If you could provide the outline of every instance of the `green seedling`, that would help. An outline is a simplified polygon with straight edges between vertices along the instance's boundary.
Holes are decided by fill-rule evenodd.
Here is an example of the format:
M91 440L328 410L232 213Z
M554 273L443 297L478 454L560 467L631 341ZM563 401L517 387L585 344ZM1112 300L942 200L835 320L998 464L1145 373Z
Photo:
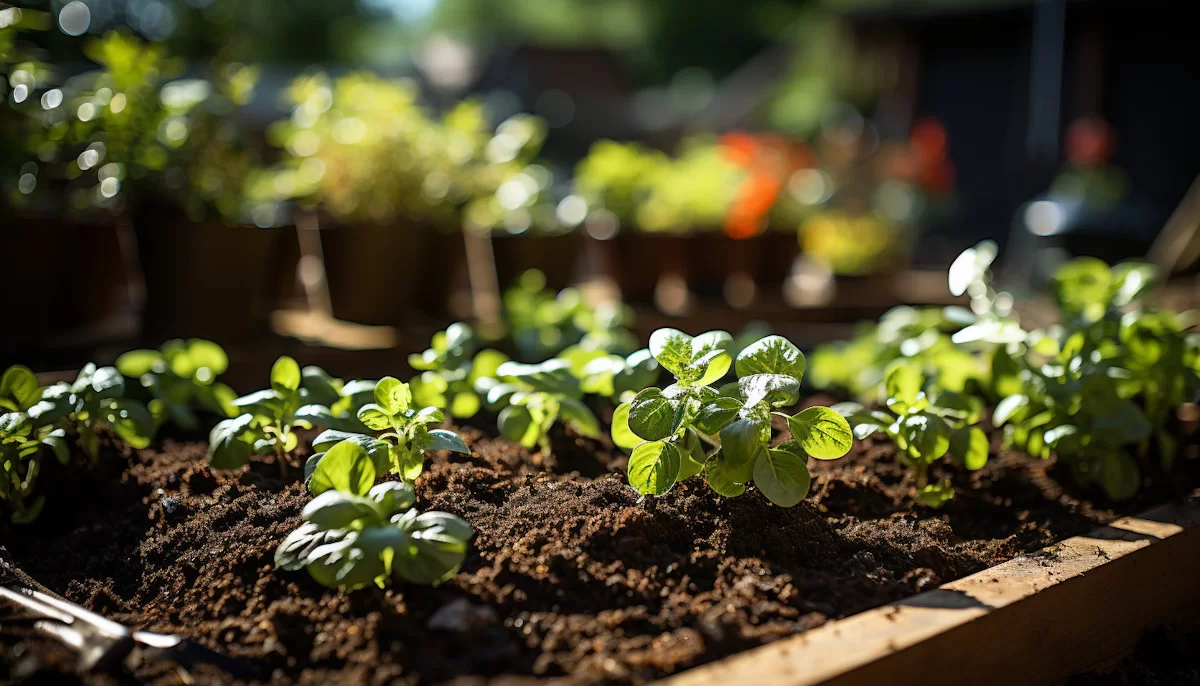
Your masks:
M543 360L556 355L582 339L584 332L576 324L576 316L587 310L582 295L577 289L568 288L558 292L546 287L546 278L539 269L525 271L503 295L503 305L504 317L509 329L509 337L520 358L528 360Z
M494 377L499 366L508 360L507 356L491 348L476 352L476 340L474 332L469 325L459 322L450 325L447 329L434 335L430 348L420 354L411 354L408 359L409 365L421 373L410 381L414 400L419 405L439 408L458 418L471 418L480 411L482 400L476 386L480 379Z
M35 520L43 509L45 496L33 496L43 458L49 451L65 466L71 457L65 438L65 431L52 425L56 418L56 405L42 400L42 391L32 371L23 366L12 366L0 378L0 498L14 523L26 524Z
M501 364L496 373L498 382L488 388L486 398L489 407L498 411L498 423L501 434L529 449L538 447L544 455L551 451L549 431L559 419L582 436L595 437L599 435L599 422L587 405L583 403L579 379L572 374L570 362L559 359L553 359L536 365L508 362Z
M391 377L384 377L374 387L374 402L364 405L356 416L369 433L349 433L332 429L323 432L313 442L314 454L306 463L305 472L310 490L315 494L336 489L346 490L354 477L354 471L364 468L355 453L353 464L348 463L346 451L336 452L332 449L345 442L360 446L371 460L371 482L376 474L393 473L408 481L414 480L422 473L426 454L431 451L446 450L467 454L471 453L462 438L450 430L431 428L445 422L445 414L439 408L414 406L410 386Z
M96 459L99 455L100 444L99 431L107 427L120 441L134 448L144 448L149 445L156 430L156 423L149 409L139 401L125 397L125 379L115 367L98 367L90 362L82 368L74 383L60 382L45 389L41 398L55 407L49 413L58 416L61 425L78 433L80 444L89 458Z
M744 348L734 363L728 351L733 339L724 331L709 332L694 338L674 329L659 329L650 338L650 350L661 366L675 377L676 382L663 389L647 388L615 410L611 435L618 446L632 450L628 468L629 483L642 495L662 496L679 481L701 473L710 487L722 496L737 497L752 483L775 505L791 507L807 496L811 481L806 459L835 459L847 453L852 445L851 429L843 417L828 407L813 406L792 416L775 410L796 404L806 361L800 350L781 336L768 336ZM771 415L786 419L793 438L773 447ZM738 380L716 390L710 386L725 375L733 363Z
M285 456L295 450L299 441L295 428L310 429L322 414L322 406L306 405L300 391L302 378L301 370L293 358L283 355L273 365L270 375L271 387L236 399L232 403L242 414L219 422L211 432L208 460L213 469L233 469L246 465L252 455L274 454L282 472L286 472Z
M943 392L927 395L923 389L926 381L915 364L901 361L893 364L885 374L886 410L868 409L857 403L841 403L832 408L848 420L857 438L864 439L873 434L884 433L896 444L898 459L914 471L918 501L937 509L954 497L953 487L948 479L935 483L929 483L929 467L948 453L968 470L977 470L985 465L989 456L989 444L986 434L976 426L982 417L983 403L977 398L951 392Z
M184 431L195 431L201 427L196 411L227 418L237 413L232 404L237 394L228 386L216 379L228 369L228 359L224 350L216 343L200 339L176 339L165 342L159 350L141 349L127 352L117 359L116 366L123 376L136 380L152 396L148 406L158 426L170 421Z
M402 482L387 482L375 485L372 460L361 446L351 441L344 441L331 448L329 454L339 461L358 465L362 474L372 477L358 479L350 490L329 490L315 497L302 511L303 524L287 536L276 550L275 567L291 571L306 568L314 580L329 588L359 589L374 584L382 589L393 580L415 584L438 585L454 575L464 561L473 529L458 516L442 512L420 513L413 508L415 497L412 485Z
M300 413L306 416L314 425L349 432L364 433L368 430L357 417L358 411L374 400L374 392L377 382L372 380L353 380L348 382L333 377L321 367L307 366L301 370L300 398L302 403Z

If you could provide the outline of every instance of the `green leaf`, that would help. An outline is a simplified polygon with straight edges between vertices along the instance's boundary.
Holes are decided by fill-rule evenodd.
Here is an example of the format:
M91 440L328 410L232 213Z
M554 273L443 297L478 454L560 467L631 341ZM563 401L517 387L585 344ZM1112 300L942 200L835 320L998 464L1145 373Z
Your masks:
M383 431L391 428L392 422L392 417L379 406L373 403L370 403L360 408L357 414L357 418L366 426L370 429L377 431Z
M518 442L527 448L535 447L538 438L531 414L527 408L513 405L505 408L498 415L498 426L502 435L507 439Z
M987 462L989 455L989 444L986 435L981 429L974 427L960 427L951 433L949 450L954 459L969 470L976 470L982 468Z
M95 370L90 382L91 387L100 398L118 398L124 395L125 389L125 379L115 367L102 367Z
M33 523L40 515L44 507L45 499L45 495L39 495L19 513L14 512L11 516L11 520L14 524L21 525L25 525Z
M312 523L323 529L332 529L347 528L361 520L365 520L370 525L382 524L383 518L377 502L362 496L336 490L326 490L312 499L302 510L302 517L304 521Z
M222 347L214 342L202 339L189 339L187 346L187 353L194 368L192 375L202 383L209 383L228 370L228 356Z
M906 360L898 360L890 365L885 373L884 381L888 407L894 411L902 413L917 403L920 394L924 379L919 367L914 363Z
M347 440L339 443L329 449L314 470L309 486L310 491L315 494L320 494L326 491L335 490L356 495L365 496L374 484L376 477L375 465L362 446L352 441Z
M374 392L375 403L386 415L395 416L401 414L408 410L412 401L412 395L408 385L392 377L384 377L377 382Z
M948 284L951 294L957 297L965 294L969 286L973 283L984 281L988 270L998 254L997 244L990 240L986 240L960 254L951 265L948 271Z
M15 403L14 410L25 411L41 399L41 390L37 382L35 374L28 368L20 365L14 365L6 370L0 380L0 398L11 398Z
M680 454L681 465L677 480L682 481L703 471L706 458L704 445L695 430L689 428L684 432L683 437L678 443L677 448Z
M739 391L746 406L751 407L765 401L772 407L779 407L793 404L798 400L800 385L798 380L793 376L778 374L764 373L741 377L738 382Z
M638 436L647 441L655 441L663 439L671 434L675 410L659 388L647 388L637 394L629 405L629 428Z
M909 455L929 463L945 455L950 446L950 430L945 421L938 417L926 414L917 414L903 417L900 423L899 432L903 438Z
M917 496L918 501L925 505L935 509L941 508L954 497L954 490L952 485L947 479L942 482L927 484L918 491Z
M728 468L728 475L731 480L738 483L746 483L752 479L755 462L765 453L770 441L770 422L758 417L744 417L736 420L720 431L720 436L723 456Z
M207 459L212 469L233 469L245 465L249 459L252 447L247 435L253 421L253 416L248 413L219 422L210 433Z
M802 352L788 340L780 336L768 336L757 341L743 349L737 358L735 368L737 376L741 378L759 374L777 374L791 376L799 383L802 379L805 371L806 360Z
M700 431L709 436L717 435L721 430L737 417L743 406L742 402L736 398L721 396L702 407L694 420L694 426Z
M1102 457L1099 476L1101 485L1108 497L1115 501L1127 500L1135 496L1140 488L1141 477L1137 464L1126 455L1116 452L1109 452Z
M559 414L562 420L575 431L582 436L593 438L600 436L600 427L599 422L592 411L581 401L568 397L560 397L559 402Z
M1029 405L1030 400L1026 395L1017 394L1006 397L999 402L994 410L992 421L995 426L1002 426L1011 420L1018 417L1018 413L1023 414L1023 409Z
M145 405L137 401L123 398L116 398L111 400L111 407L108 419L117 437L129 446L139 449L147 447L150 443L157 427L155 420Z
M787 419L793 437L798 441L801 448L810 456L819 459L836 459L848 453L853 444L853 433L846 419L830 407L813 406Z
M452 416L459 419L467 419L475 416L479 411L481 407L481 403L479 395L471 391L464 391L453 394L450 403L449 411Z
M801 501L808 493L812 481L807 468L807 459L796 441L787 441L776 449L769 450L756 461L753 473L754 483L771 502L782 507L792 507Z
M706 462L705 469L706 482L713 491L725 497L737 497L745 493L745 482L735 481L733 471L728 461L724 458L723 451L719 451Z
M643 440L632 431L629 425L629 413L630 403L626 402L618 406L613 415L611 429L611 435L614 445L625 450L632 450Z
M372 486L367 497L376 502L380 512L387 516L407 510L414 506L416 499L415 491L411 483L400 481L389 481Z
M649 341L649 348L652 354L662 367L675 376L680 377L693 359L692 350L692 338L679 330L671 328L662 328L653 332Z
M653 441L640 444L633 450L628 463L627 471L630 485L641 494L659 496L665 494L676 482L680 469L680 457L674 445L663 441Z
M452 431L441 429L434 429L422 434L418 441L418 447L423 451L446 450L470 455L470 450L460 436Z
M152 371L157 363L163 360L162 354L158 350L142 349L128 351L117 358L115 365L122 375L132 378L137 379Z
M281 393L289 393L296 392L299 388L302 377L300 367L294 359L288 356L280 356L271 368L270 379L272 388Z

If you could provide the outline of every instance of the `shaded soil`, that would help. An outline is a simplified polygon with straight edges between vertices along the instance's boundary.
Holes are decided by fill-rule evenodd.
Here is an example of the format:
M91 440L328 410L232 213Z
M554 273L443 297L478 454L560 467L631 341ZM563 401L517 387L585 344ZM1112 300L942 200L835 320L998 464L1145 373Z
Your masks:
M842 460L810 463L815 483L808 499L792 509L774 507L756 491L730 500L717 498L698 478L681 484L660 500L642 501L624 482L624 456L609 444L559 432L554 438L555 455L543 459L502 438L483 420L461 429L474 455L437 454L417 482L418 507L459 513L477 532L462 572L439 588L403 586L344 595L319 586L304 573L279 572L271 566L276 545L298 522L308 495L301 484L281 477L277 464L255 464L235 472L213 473L204 464L205 445L169 438L144 451L114 451L83 476L65 474L37 529L0 526L0 539L21 570L50 590L123 623L155 631L184 634L262 669L274 683L367 683L563 677L577 683L640 682L659 677L937 586L1170 498L1200 484L1200 460L1184 459L1175 478L1154 480L1137 500L1114 510L1093 504L1064 485L1054 464L1003 453L975 474L941 466L959 489L958 497L940 512L912 506L910 476L891 460L891 444L863 440ZM18 622L4 621L0 630L0 679L61 680L70 657L29 636ZM202 668L187 675L168 665L148 663L135 668L138 677L159 683L218 682L225 677ZM296 479L305 455L301 450L288 473Z

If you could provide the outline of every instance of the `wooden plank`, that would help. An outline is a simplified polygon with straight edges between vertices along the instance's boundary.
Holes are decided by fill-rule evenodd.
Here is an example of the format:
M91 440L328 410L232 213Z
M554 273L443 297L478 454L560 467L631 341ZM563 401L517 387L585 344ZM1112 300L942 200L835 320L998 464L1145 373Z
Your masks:
M1147 630L1173 617L1200 613L1200 586L1194 573L1200 563L1200 490L1187 500L1116 521L1109 525L916 596L866 612L682 673L661 682L670 686L690 686L710 683L849 686L912 683L926 685L967 683L1028 686L1057 683L1068 676L1099 665L1133 646Z

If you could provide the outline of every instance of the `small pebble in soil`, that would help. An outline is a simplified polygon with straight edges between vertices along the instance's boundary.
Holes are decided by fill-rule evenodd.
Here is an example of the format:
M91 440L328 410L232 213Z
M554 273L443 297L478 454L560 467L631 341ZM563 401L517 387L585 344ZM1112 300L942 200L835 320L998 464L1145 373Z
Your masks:
M181 503L177 498L165 496L160 499L160 504L164 513L168 516L172 516L178 513L181 508Z
M475 605L464 598L457 598L438 609L430 618L427 623L428 629L464 633L477 631L497 622L498 618L493 608L489 606Z

